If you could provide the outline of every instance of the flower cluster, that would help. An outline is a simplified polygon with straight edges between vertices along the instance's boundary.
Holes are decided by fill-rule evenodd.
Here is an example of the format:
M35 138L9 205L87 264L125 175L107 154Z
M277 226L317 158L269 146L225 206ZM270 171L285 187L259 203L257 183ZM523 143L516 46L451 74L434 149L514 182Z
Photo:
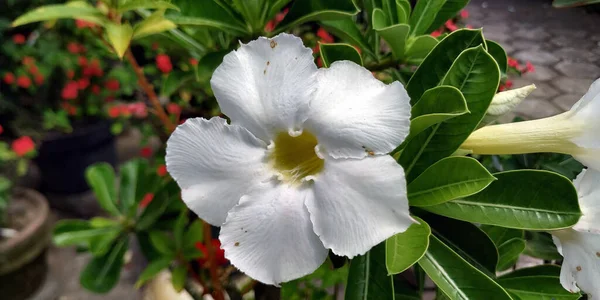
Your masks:
M456 23L460 23L462 22L469 17L469 13L468 10L464 9L460 11L460 13L454 19L450 19L445 22L444 25L439 28L435 30L431 33L431 36L436 37L436 38L441 36L442 34L452 32L457 30L461 27ZM467 24L464 28L472 28L472 26Z
M23 89L28 89L31 87L38 86L42 85L45 81L46 75L41 71L34 58L29 56L24 56L20 63L20 64L14 72L5 72L2 79L5 84L9 85ZM12 39L14 40L18 40L20 39Z

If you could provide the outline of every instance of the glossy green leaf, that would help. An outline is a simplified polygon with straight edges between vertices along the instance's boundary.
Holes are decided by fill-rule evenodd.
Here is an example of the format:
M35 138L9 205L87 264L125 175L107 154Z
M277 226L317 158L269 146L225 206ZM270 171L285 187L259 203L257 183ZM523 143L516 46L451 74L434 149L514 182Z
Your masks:
M162 11L157 11L147 18L141 22L137 23L134 29L133 39L137 39L171 30L177 28L176 24L170 20L166 19Z
M161 254L169 256L173 255L175 250L173 240L165 233L160 231L154 230L156 231L150 231L149 234L150 240L155 249L159 251Z
M429 35L424 35L408 39L405 54L404 60L409 63L418 65L422 63L422 62L433 49L439 43L437 39Z
M197 76L200 81L207 81L211 78L214 71L222 62L225 55L229 53L229 51L219 51L217 52L212 52L207 54L200 59L198 64L197 71Z
M436 284L450 299L455 300L486 299L489 300L513 300L506 291L492 279L470 264L436 237L435 235L431 235L429 248L424 257L419 261L419 265L426 271L429 276Z
M427 169L407 186L409 202L411 206L428 206L440 204L448 201L469 196L477 193L486 188L495 178L477 160L467 157L449 157L439 161Z
M386 252L385 257L386 266L388 274L397 274L403 272L417 262L424 254L429 244L429 235L431 234L431 230L428 224L424 221L416 217L412 217L420 223L413 223L405 232L397 234L386 240L385 245Z
M175 291L180 292L183 290L187 276L187 270L186 266L177 266L174 270L173 268L172 274L171 281L175 290Z
M183 238L184 244L185 242L184 247L191 247L195 246L196 242L202 241L203 239L203 222L199 219L193 221L185 233Z
M552 5L556 8L563 8L581 6L590 5L598 3L600 3L600 0L553 0Z
M127 1L119 1L119 6L117 10L120 14L121 13L132 10L141 9L173 9L179 11L178 7L169 1L153 0L129 0Z
M96 197L98 202L103 209L113 215L116 216L121 215L117 207L117 193L115 185L116 178L113 167L107 163L98 163L88 167L85 173L86 181L90 186Z
M375 55L372 50L363 34L357 26L356 22L353 21L352 17L345 17L340 19L332 20L324 20L320 22L322 26L330 33L355 46L359 46L361 50L370 55L374 58Z
M346 60L354 62L362 66L363 62L361 56L357 50L352 46L348 44L341 43L325 44L319 44L320 52L324 67L329 67L333 62Z
M406 42L408 34L410 27L406 24L396 24L389 26L390 22L384 12L380 9L376 8L373 12L372 20L373 24L373 28L386 42L390 46L393 55L395 59L399 59L404 57Z
M526 268L516 270L507 274L503 275L498 278L504 279L511 278L526 277L535 276L539 276L560 277L560 271L561 267L557 265L540 265L537 266Z
M432 24L436 18L436 16L444 4L448 0L419 0L416 5L412 14L409 22L411 30L411 36L416 36L421 35L427 33L429 28Z
M110 23L105 25L106 32L107 38L109 42L115 51L119 58L122 58L129 47L131 40L133 36L133 28L128 24L118 24Z
M530 256L546 260L560 260L564 257L558 252L557 248L552 239L552 237L549 233L541 232L527 232L526 247L524 253Z
M401 24L406 24L409 22L412 9L410 2L407 0L396 0L396 7L398 18L398 23Z
M269 20L273 18L277 15L277 13L281 12L281 10L292 0L270 0L271 4L267 18Z
M380 8L385 14L388 17L390 24L398 24L398 12L396 6L396 1L394 0L380 0L381 2L381 6Z
M509 292L519 297L520 300L576 300L582 296L578 293L571 293L562 287L558 277L548 276L526 276L528 277L505 278L500 278L497 282Z
M89 246L89 242L93 239L100 236L109 235L116 230L118 233L120 229L117 227L104 227L96 228L92 227L88 221L80 220L60 220L55 226L53 232L53 242L58 246L63 246L80 245Z
M166 17L176 24L181 25L199 26L221 30L236 35L244 35L248 33L249 29L244 22L240 20L226 7L220 4L215 0L198 0L194 1L180 0L174 0L171 2L180 8L180 12L176 12L172 11L168 12Z
M482 230L487 234L497 247L501 245L507 241L515 238L524 239L524 231L522 230L510 228L488 225L481 225L480 228Z
M144 283L153 278L159 273L163 270L168 268L172 260L171 258L160 258L162 259L155 260L149 263L147 267L143 271L138 278L135 284L136 288L140 288Z
M100 256L104 255L109 251L111 246L117 238L126 234L121 227L104 227L102 228L112 230L100 235L96 235L98 236L92 237L89 241L89 251L95 256Z
M481 30L461 29L453 32L441 41L429 54L417 69L407 85L407 91L411 99L411 105L417 102L421 97L424 92L429 89L439 85L443 80L456 58L466 49L477 46L484 43L484 39Z
M279 31L280 31L293 26L311 21L330 20L340 19L357 14L359 11L358 9L352 0L306 0L302 1L294 1L287 15L278 26Z
M421 98L411 109L411 120L410 133L408 139L412 137L435 124L440 123L448 119L469 113L466 102L461 92L457 88L450 86L439 86L426 91Z
M150 203L144 210L138 219L136 223L136 229L141 230L145 230L151 227L163 214L169 205L173 201L166 192L165 190L160 190L162 191L155 195L153 199Z
M386 264L386 247L384 242L370 249L366 254L354 257L351 262L345 294L345 300L379 300L394 299L393 277L387 275Z
M486 40L486 44L488 48L488 52L495 60L498 64L501 72L502 74L506 74L508 65L508 60L507 55L505 51L501 45L496 42L490 40Z
M85 20L96 24L103 25L108 22L108 21L101 11L83 1L75 1L76 3L68 4L57 4L41 6L34 9L22 15L12 22L12 26L14 27L36 22L67 18L73 18ZM87 5L79 5L80 2Z
M394 276L394 286L395 300L421 300L423 299L419 296L419 292L414 288L413 284L408 279L401 276Z
M173 231L174 241L175 239L175 245L176 249L182 249L184 240L183 241L185 227L188 221L187 210L182 210L179 215L175 223Z
M120 206L121 210L124 214L128 214L133 209L135 209L136 203L142 199L146 192L144 186L146 174L148 167L147 161L142 159L136 159L127 162L120 166L119 173L120 171L120 183L119 187L120 197Z
M470 264L490 277L494 277L498 258L498 253L495 246L489 237L481 230L473 224L439 216L419 210L414 210L418 215L430 225L433 234L446 245Z
M245 20L252 28L253 32L257 32L261 31L264 27L264 23L266 22L266 18L269 11L268 6L270 1L266 0L230 0L232 6Z
M426 33L429 33L435 30L442 26L448 20L455 17L469 2L471 0L445 0L441 8L436 15L434 20L429 27Z
M525 241L520 238L513 238L501 244L498 248L499 258L497 267L497 271L503 271L515 265L520 255L525 249Z
M426 210L449 217L476 223L494 225L511 228L534 230L547 230L567 228L573 225L579 220L581 213L579 209L577 193L570 180L560 175L548 171L532 170L518 170L492 174L498 179L481 192L475 195L463 199L450 201L439 205L424 207Z
M80 282L83 287L93 292L100 293L106 293L112 289L117 283L119 279L124 260L124 255L128 246L128 242L127 238L122 238L114 244L110 250L105 255L98 257L94 257L85 268L80 275Z

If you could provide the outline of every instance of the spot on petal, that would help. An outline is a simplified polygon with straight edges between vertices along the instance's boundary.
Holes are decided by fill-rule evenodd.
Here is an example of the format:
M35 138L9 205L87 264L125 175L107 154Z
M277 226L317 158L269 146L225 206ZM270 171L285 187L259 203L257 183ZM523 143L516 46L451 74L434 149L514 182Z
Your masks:
M239 242L235 242L234 246L236 246L236 247L240 245L240 243Z
M270 45L270 46L273 50L277 45L277 41L276 43L274 40L271 40Z
M576 269L578 272L581 271L582 271L582 267L581 266L577 266Z

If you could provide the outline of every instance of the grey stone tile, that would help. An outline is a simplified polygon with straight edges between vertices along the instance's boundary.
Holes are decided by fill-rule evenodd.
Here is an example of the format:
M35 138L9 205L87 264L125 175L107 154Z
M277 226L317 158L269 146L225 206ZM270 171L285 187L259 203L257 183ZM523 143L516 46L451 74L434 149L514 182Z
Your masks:
M553 99L553 103L558 107L563 110L566 111L570 110L573 105L578 101L580 100L581 96L582 95L567 94L563 94Z
M595 79L589 78L585 79L579 78L574 78L562 76L552 80L553 86L557 88L561 91L566 93L570 93L576 95L583 96L590 86Z
M515 58L524 61L529 61L533 63L533 64L550 65L557 63L560 60L556 56L548 52L539 51L539 49L528 49L519 51L515 54Z
M514 113L534 119L538 119L555 115L561 112L559 109L547 101L545 100L532 98L528 98L525 100L515 108Z
M570 77L581 78L596 78L600 76L600 67L590 63L584 63L568 61L562 61L555 66L556 69L563 74Z

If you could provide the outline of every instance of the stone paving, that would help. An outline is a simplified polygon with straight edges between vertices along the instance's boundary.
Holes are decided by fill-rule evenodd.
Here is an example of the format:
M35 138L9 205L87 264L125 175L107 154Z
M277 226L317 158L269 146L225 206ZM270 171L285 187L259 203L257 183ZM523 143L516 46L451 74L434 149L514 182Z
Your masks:
M567 110L584 95L591 83L600 76L600 14L588 12L581 8L558 9L551 7L551 0L471 0L467 8L470 13L467 23L475 27L483 27L484 36L501 44L510 56L522 62L529 61L535 66L535 71L513 79L514 88L533 83L538 87L527 99L518 106L512 115L505 117L502 121L509 121L515 114L530 119L547 117Z

